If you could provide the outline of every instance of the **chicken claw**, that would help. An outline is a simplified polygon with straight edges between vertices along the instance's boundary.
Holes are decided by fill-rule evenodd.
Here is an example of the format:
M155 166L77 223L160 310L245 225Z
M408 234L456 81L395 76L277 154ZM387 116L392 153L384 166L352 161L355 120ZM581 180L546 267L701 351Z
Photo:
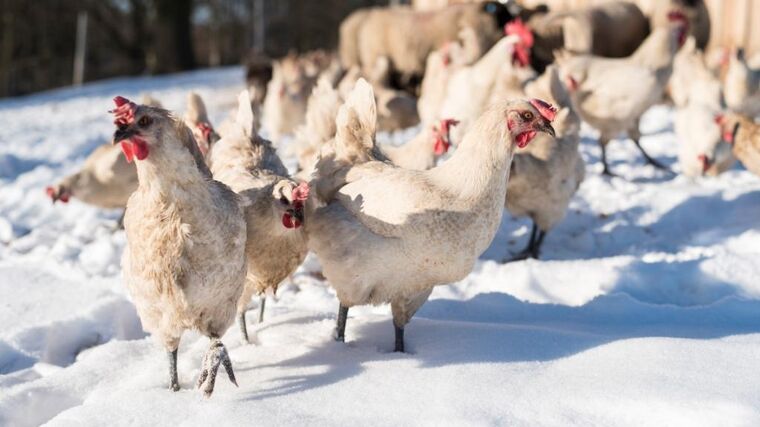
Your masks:
M197 387L203 391L205 397L209 398L213 392L218 369L221 363L227 373L230 380L237 388L238 385L236 380L228 353L222 342L217 338L213 338L209 349L204 356L202 363L202 369L197 382Z

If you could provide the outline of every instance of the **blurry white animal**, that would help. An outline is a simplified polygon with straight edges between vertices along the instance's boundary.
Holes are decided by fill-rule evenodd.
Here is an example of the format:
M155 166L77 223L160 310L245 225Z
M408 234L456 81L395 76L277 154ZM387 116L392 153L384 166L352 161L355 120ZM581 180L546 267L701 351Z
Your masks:
M722 143L720 126L715 120L716 115L720 114L724 108L720 81L707 67L702 53L696 49L696 42L691 36L676 57L670 84L670 95L676 105L675 122L675 130L678 141L678 154L682 173L687 176L716 175L730 168L735 162L730 146Z
M687 19L682 15L675 13L671 15L672 25L666 28L657 28L652 33L632 56L620 59L596 57L587 55L577 56L566 55L558 57L561 72L571 92L574 106L583 120L600 131L599 143L601 150L604 175L611 175L606 158L606 146L610 140L622 132L626 132L649 163L661 169L668 169L649 156L640 145L639 121L643 113L662 99L666 85L671 75L674 56L685 40L687 29Z
M725 78L725 97L727 105L731 110L737 112L754 117L760 115L760 69L751 69L747 63L745 56L744 49L740 48L735 50L729 59L728 69Z

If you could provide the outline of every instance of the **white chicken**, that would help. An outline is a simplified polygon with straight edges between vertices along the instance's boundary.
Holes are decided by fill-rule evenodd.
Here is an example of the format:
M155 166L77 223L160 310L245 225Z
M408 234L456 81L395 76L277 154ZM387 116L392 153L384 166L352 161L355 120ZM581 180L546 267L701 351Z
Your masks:
M675 130L678 141L678 155L682 173L687 176L716 175L730 168L736 161L731 151L731 147L721 142L721 126L713 120L724 108L720 81L707 67L702 53L697 50L695 39L691 36L676 57L670 85L670 94L676 106L675 121Z
M563 76L571 92L574 106L583 120L600 131L599 142L604 175L612 175L606 159L606 147L610 140L622 132L626 132L649 163L661 169L668 169L649 156L640 144L639 120L643 113L662 99L666 85L671 75L674 56L684 42L688 28L688 22L682 14L674 13L670 16L672 26L655 29L651 34L632 56L620 59L599 57L586 55L578 56L560 55L557 59Z
M309 247L321 261L325 277L336 291L340 304L336 340L344 340L348 308L355 305L391 303L395 333L395 351L404 351L404 327L430 294L434 286L461 280L471 271L479 255L488 247L500 223L512 156L516 146L524 147L540 132L554 133L549 118L553 113L551 107L540 101L508 101L491 107L474 123L453 156L443 164L427 171L413 171L375 160L377 153L375 145L376 115L374 96L370 85L361 79L338 114L335 144L326 146L311 185L321 204L313 197L308 200L305 224Z
M182 333L188 329L196 330L210 338L211 344L203 359L201 372L197 384L207 398L213 393L218 367L223 365L232 383L236 382L229 355L220 338L234 321L236 304L242 293L246 276L245 247L246 222L237 195L224 184L213 180L189 128L182 121L163 109L138 105L117 96L115 110L117 130L114 135L114 143L119 143L128 162L135 160L139 186L129 199L124 222L128 242L122 260L123 277L145 329L158 338L169 354L171 390L176 391L180 388L176 369L177 351Z
M525 92L527 96L550 100L561 108L554 119L555 136L538 134L528 148L515 154L509 179L505 207L515 217L528 216L533 222L530 238L524 250L511 257L510 261L539 257L542 244L547 233L564 218L571 199L579 187L585 176L585 164L578 150L579 142L580 121L571 104L569 96L560 80L557 68L551 64L542 76L526 85Z
M303 204L308 194L308 187L304 184L299 185L288 178L288 173L270 142L260 137L254 129L254 118L247 90L240 93L235 130L230 126L229 133L215 143L209 157L209 166L214 178L227 185L240 196L245 206L245 214L247 225L246 252L248 271L245 289L237 304L238 323L244 343L249 341L245 316L247 307L254 293L261 295L259 322L263 320L265 301L265 292L269 290L276 291L278 285L302 263L306 255L306 242L300 226L303 221Z
M746 60L744 49L740 48L735 50L729 59L724 85L725 89L725 98L727 106L733 111L753 117L760 115L760 69L751 69Z
M77 172L66 177L56 184L46 188L46 193L54 203L58 201L66 203L73 197L85 203L104 209L122 209L126 207L129 197L138 186L137 174L134 165L128 163L117 146L111 143L106 143L96 148L86 159L81 169ZM161 108L161 103L145 93L142 97L142 104ZM118 226L122 227L123 217L123 212L118 221Z

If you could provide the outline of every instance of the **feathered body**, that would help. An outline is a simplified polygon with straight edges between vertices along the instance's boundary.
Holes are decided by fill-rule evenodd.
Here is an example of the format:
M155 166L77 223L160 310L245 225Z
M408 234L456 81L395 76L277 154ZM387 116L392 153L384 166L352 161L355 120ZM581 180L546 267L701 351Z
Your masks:
M378 161L374 138L376 127L373 94L366 82L360 81L338 115L334 150L325 152L317 167L314 187L324 178L328 183L318 195L323 204L311 203L305 224L310 248L321 261L324 275L335 290L343 307L364 304L391 303L397 334L397 350L403 349L398 333L427 298L434 286L461 280L471 271L477 258L491 242L500 221L515 142L509 128L517 125L518 109L532 110L530 114L539 114L526 102L503 103L488 110L473 125L453 156L443 164L427 171L416 171L395 167L388 162ZM346 168L346 173L335 173L334 168ZM345 178L341 183L336 180L339 175Z
M296 270L306 256L306 242L302 231L290 229L283 225L284 205L289 205L296 183L290 180L286 169L269 141L262 138L256 133L253 126L254 120L247 91L240 93L235 131L226 135L215 144L211 153L209 163L214 178L228 185L243 201L247 226L246 241L247 277L244 292L237 302L238 315L244 314L253 294L262 294L269 289L276 291L278 285ZM288 201L283 204L282 197Z
M234 320L235 305L242 292L245 275L245 224L237 196L225 185L212 179L188 128L179 120L159 111L155 114L166 115L174 131L165 135L165 140L160 147L152 149L148 159L136 162L140 184L129 200L124 222L128 243L122 261L124 280L136 306L145 329L159 337L168 350L176 350L182 332L187 329L197 330L208 336L220 337Z

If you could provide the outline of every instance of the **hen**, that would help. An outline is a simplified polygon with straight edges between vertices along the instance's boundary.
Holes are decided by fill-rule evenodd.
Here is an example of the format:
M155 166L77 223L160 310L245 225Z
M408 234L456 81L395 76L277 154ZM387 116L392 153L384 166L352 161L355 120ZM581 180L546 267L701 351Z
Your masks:
M662 99L666 85L671 75L674 56L685 40L688 22L683 15L676 13L670 15L672 26L655 29L651 34L632 56L620 59L599 57L586 55L578 56L559 56L558 61L563 76L571 92L574 107L584 121L600 131L599 142L604 175L612 175L606 159L606 147L610 140L622 132L626 132L649 163L661 169L667 168L648 155L640 145L639 121L643 113Z
M201 372L197 384L207 397L212 394L219 365L223 365L231 381L236 383L230 358L220 338L234 321L236 304L242 293L246 276L245 247L246 224L238 197L230 188L212 178L190 130L183 121L163 109L135 104L121 97L116 97L114 144L119 143L128 162L135 161L139 185L128 201L124 222L127 244L122 260L123 277L145 329L157 337L169 353L171 390L179 390L176 362L180 338L186 329L196 330L210 338L211 344L203 359Z
M248 92L243 90L238 97L239 105L234 128L230 125L229 132L214 145L209 157L209 165L214 178L227 185L240 196L244 203L247 226L246 251L248 273L244 291L237 303L238 322L244 342L249 342L245 314L253 293L262 295L258 320L262 322L265 303L264 293L268 290L276 291L279 284L296 270L306 256L306 242L300 226L303 221L303 204L309 192L306 184L298 185L288 178L288 173L270 142L256 134L253 113Z
M550 124L551 107L541 101L510 101L491 106L472 126L452 157L441 165L427 171L415 171L396 167L388 163L374 160L378 153L375 145L376 113L373 93L369 85L361 79L338 114L335 144L323 151L312 185L318 187L319 200L309 199L305 224L309 247L321 261L325 277L336 291L340 304L336 339L343 341L348 308L355 305L391 303L395 333L395 351L404 351L404 328L419 307L426 301L434 286L461 280L471 271L477 258L489 245L500 223L512 156L516 146L525 147L540 132L555 133Z
M526 248L512 257L510 261L539 257L541 246L547 233L564 218L571 199L579 187L585 176L585 164L578 150L579 140L580 121L572 106L567 93L560 80L555 66L549 66L544 75L527 85L525 91L528 96L548 99L560 107L554 122L556 136L541 134L537 136L528 148L515 154L510 175L506 200L506 208L514 217L527 216L533 221L530 237Z

